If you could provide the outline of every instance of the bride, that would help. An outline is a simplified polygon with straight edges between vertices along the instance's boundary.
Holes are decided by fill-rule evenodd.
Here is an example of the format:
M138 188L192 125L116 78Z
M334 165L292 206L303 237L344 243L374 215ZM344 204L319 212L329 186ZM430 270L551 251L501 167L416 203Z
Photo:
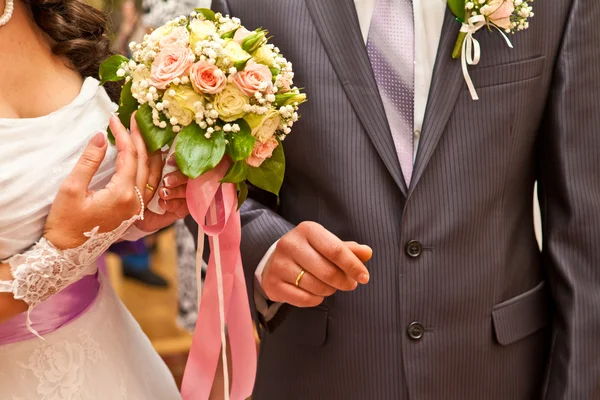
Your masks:
M138 325L119 300L96 265L96 259L113 242L124 239L134 240L168 225L187 214L184 196L186 179L179 171L167 176L159 204L169 212L160 216L144 210L160 180L162 156L148 153L133 120L130 134L111 113L117 108L95 78L99 63L109 55L109 43L105 31L106 20L104 14L77 0L0 0L0 200L0 400L86 400L91 399L168 400L181 398L171 375ZM109 144L103 131L109 123L116 138L116 147Z

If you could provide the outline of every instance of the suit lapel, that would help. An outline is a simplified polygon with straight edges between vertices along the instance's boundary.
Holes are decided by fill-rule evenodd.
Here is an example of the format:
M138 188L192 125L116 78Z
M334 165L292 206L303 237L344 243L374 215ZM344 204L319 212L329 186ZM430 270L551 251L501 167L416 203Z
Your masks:
M361 33L353 0L305 0L317 30L326 49L331 62L358 117L391 175L405 196L408 191L402 173L384 108L372 70L370 62Z
M458 96L464 84L460 60L453 60L451 55L460 27L453 14L447 9L443 25L441 37L434 69L425 117L422 130L422 134L415 162L409 195L414 189L420 179L436 148L454 108Z

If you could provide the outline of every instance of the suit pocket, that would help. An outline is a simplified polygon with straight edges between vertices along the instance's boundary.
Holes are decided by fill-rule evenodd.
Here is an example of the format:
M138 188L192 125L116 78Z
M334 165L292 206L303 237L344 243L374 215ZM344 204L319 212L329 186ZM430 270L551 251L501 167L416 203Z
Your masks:
M317 347L322 346L325 342L327 337L328 311L323 305L315 308L293 308L290 312L286 319L273 333L274 338L278 338L285 341L292 340L300 345L311 347Z
M545 327L550 322L549 299L545 282L542 282L534 288L520 295L499 304L494 307L492 313L492 317L493 325L497 341L501 344L505 346L518 341L532 334Z
M546 60L545 55L533 58L499 65L470 69L469 73L476 88L478 89L495 86L512 84L530 80L540 77L543 73Z

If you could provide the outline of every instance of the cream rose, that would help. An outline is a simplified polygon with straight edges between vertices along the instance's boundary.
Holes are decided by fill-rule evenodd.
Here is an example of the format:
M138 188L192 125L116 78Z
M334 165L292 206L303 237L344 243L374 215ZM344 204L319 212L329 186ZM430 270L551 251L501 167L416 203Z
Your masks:
M164 36L159 39L160 46L163 48L175 44L179 44L186 47L189 42L190 36L188 31L185 27L179 26L181 27L176 27L171 30L171 32Z
M250 54L243 50L240 44L233 40L228 40L224 47L224 53L226 57L230 60L231 64L235 64L239 62L243 62L248 60L251 58Z
M172 31L174 29L175 25L171 24L166 24L154 30L150 35L150 41L155 43L159 42L161 38L166 36L169 35Z
M228 83L223 90L215 96L214 103L215 109L218 113L220 118L224 121L231 122L243 117L245 114L244 108L249 104L249 98L241 92L238 88Z
M195 90L201 93L214 94L221 92L227 84L227 80L225 74L216 66L208 62L198 62L193 65L190 71L190 80Z
M273 87L272 80L272 74L268 67L262 64L258 64L254 62L249 62L243 71L237 72L233 77L234 82L238 88L247 96L252 97L257 92L271 92Z
M199 102L204 104L204 98L193 90L189 85L180 85L166 91L163 99L168 101L167 111L169 116L177 118L179 125L186 126L190 124L194 121L196 110L195 105ZM173 89L174 94L170 93Z
M263 143L257 141L254 146L251 156L245 162L252 167L260 167L264 161L272 156L273 152L279 144L275 138L270 138L267 142Z
M270 67L274 66L275 55L272 50L265 45L263 45L253 53L253 60L257 63L266 65Z
M248 114L244 119L249 125L252 130L252 134L259 142L264 143L272 139L274 135L281 123L281 118L278 111L274 109L270 109L265 115Z
M510 18L514 11L514 5L512 0L491 0L488 6L488 17L489 21L500 28L505 29L505 30L510 28L511 24Z
M179 44L172 44L162 49L155 59L152 65L149 83L159 89L165 89L175 78L188 74L195 60L195 56L190 49Z
M206 39L213 34L216 33L216 27L211 21L195 19L190 23L190 29L191 33L190 40L191 48L195 50L196 43Z

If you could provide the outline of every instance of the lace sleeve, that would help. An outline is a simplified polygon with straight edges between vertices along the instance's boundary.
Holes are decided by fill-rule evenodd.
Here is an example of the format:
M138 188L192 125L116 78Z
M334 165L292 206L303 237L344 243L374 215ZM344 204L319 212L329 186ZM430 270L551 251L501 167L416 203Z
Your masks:
M142 202L142 209L140 213L121 223L119 227L111 232L99 233L99 227L94 228L91 232L84 233L88 238L85 243L75 249L59 250L50 242L44 238L23 254L17 254L6 260L11 269L13 281L0 281L0 292L12 293L15 299L24 301L29 306L27 324L29 331L39 337L38 333L31 328L30 316L32 309L50 297L86 276L95 272L95 261L115 242L120 239L129 228L139 219L143 219L145 207Z

